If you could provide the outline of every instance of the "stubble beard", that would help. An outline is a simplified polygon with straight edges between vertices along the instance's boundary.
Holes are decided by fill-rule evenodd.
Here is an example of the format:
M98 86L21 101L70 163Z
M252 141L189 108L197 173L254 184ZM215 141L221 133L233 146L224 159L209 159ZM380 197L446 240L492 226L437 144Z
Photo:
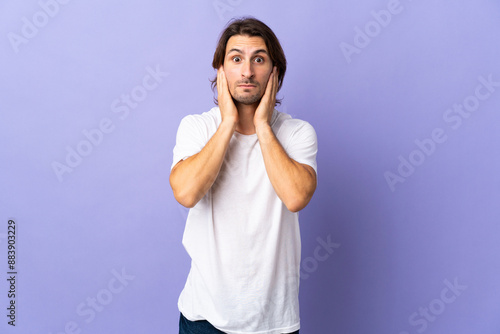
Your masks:
M240 84L246 84L241 82L235 85L235 89L234 90L231 94L235 102L240 103L244 105L251 105L256 103L260 101L262 97L262 95L258 85L256 83L252 82L251 84L257 85L257 91L256 93L251 95L245 94L240 94L236 93L237 89L240 89L236 86Z

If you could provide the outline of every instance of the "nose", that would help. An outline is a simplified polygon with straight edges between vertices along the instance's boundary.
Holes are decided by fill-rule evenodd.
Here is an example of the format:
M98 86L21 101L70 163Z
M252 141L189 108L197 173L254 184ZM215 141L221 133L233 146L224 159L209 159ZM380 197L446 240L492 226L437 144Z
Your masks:
M242 77L249 79L253 78L254 74L254 72L252 64L250 61L246 61L242 66L241 71Z

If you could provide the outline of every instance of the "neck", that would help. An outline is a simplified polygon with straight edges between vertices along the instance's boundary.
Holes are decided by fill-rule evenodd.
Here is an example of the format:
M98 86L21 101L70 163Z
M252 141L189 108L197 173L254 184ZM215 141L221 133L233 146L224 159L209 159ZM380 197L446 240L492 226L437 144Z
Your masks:
M254 118L255 112L259 103L254 103L256 104L248 105L239 103L235 103L237 108L239 117L238 123L236 127L236 131L242 134L247 135L255 134L256 132L254 124Z

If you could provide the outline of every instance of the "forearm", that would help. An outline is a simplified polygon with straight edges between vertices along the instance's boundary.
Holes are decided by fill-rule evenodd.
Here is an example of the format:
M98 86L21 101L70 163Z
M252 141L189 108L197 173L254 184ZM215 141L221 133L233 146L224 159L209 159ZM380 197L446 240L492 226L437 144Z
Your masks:
M316 176L312 167L300 164L289 157L274 134L271 127L266 124L256 128L263 157L267 173L273 187L278 196L290 211L295 212L299 211L307 205L312 197L316 188Z
M222 122L216 132L200 152L178 163L172 170L170 176L170 184L173 190L174 196L179 203L186 207L193 207L208 191L215 181L222 165L230 140L235 128L234 124Z

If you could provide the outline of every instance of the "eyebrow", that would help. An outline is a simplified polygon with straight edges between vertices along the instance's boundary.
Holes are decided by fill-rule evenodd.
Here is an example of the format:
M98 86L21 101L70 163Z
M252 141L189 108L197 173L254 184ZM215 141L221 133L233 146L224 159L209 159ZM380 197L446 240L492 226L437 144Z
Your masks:
M259 49L255 51L254 50L253 55L255 55L259 53L263 53L268 54L268 52L264 49ZM232 53L230 52L244 53L239 49L233 48L229 50L226 55Z

